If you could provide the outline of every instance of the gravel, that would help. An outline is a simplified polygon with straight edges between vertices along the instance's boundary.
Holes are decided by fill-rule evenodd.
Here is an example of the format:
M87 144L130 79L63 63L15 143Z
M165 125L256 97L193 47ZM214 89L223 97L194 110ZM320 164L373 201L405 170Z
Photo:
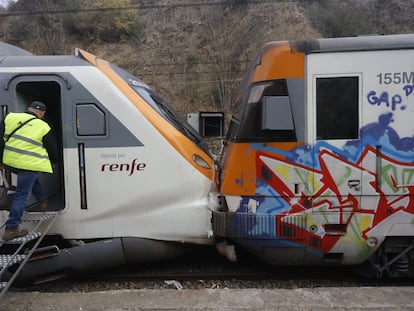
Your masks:
M241 253L238 263L231 263L211 250L207 250L168 262L149 263L123 267L118 268L93 274L75 276L70 279L55 281L21 288L13 287L10 291L68 292L86 292L125 289L221 289L225 288L236 289L254 288L267 289L281 288L286 289L328 287L354 287L369 286L373 287L386 286L414 286L414 279L365 279L355 274L350 267L327 266L323 267L282 267L263 264L250 255Z

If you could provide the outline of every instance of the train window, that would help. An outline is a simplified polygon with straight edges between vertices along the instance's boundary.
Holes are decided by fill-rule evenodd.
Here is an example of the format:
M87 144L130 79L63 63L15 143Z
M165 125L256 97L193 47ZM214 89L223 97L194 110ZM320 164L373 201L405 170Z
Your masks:
M296 136L290 103L288 96L288 92L286 80L282 79L279 80L269 81L252 85L246 100L243 112L241 117L239 129L234 140L241 141L276 141L281 142L296 141Z
M84 103L76 105L76 117L77 135L82 136L101 136L106 135L106 130L105 113L98 107L92 103Z
M200 134L204 137L218 137L223 136L224 122L224 113L220 112L200 112Z
M112 69L143 99L149 105L166 120L171 124L184 135L186 136L194 142L198 144L198 146L208 153L210 152L207 146L203 141L199 133L189 124L179 116L165 100L154 91L146 84L142 81L126 71L122 69L114 64L110 64Z
M266 96L263 98L262 119L262 130L293 130L294 128L293 122L292 113L288 96Z
M316 122L317 140L348 139L358 139L358 133L359 116L358 109L359 92L358 87L358 77L336 77L332 78L316 78Z
M187 114L187 121L194 129L198 131L202 137L219 137L223 136L224 132L224 112L200 112L198 113L191 113Z
M228 130L226 135L226 139L234 140L236 136L237 131L239 124L239 120L233 117L232 118L230 122Z

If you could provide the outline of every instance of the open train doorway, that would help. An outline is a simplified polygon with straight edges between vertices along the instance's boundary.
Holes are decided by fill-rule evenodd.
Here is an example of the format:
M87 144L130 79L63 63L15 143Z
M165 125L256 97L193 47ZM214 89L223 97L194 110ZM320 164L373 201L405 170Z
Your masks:
M62 130L62 112L61 114L62 99L61 84L58 78L51 81L47 80L43 81L47 77L39 77L37 79L32 76L22 76L11 83L11 90L14 89L13 102L8 111L21 112L26 111L31 102L37 100L41 101L46 104L47 110L44 119L50 126L54 143L52 153L49 155L51 160L53 169L53 174L43 173L39 174L39 180L48 198L48 209L45 211L57 211L63 209L65 205L63 170L63 153ZM40 207L33 195L29 200L27 208L32 211L40 210ZM13 183L16 176L12 175ZM38 81L40 78L42 81Z

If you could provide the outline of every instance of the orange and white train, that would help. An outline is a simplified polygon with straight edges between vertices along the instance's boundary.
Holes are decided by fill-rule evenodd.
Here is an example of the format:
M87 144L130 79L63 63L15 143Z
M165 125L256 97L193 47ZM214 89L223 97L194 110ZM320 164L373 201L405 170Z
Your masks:
M54 211L59 214L40 246L46 250L46 256L42 260L28 261L19 277L37 282L64 276L69 273L88 271L132 263L172 258L185 253L195 245L213 245L214 241L211 225L211 210L218 206L213 158L196 131L177 116L166 101L145 83L118 67L80 49L72 56L35 56L28 52L5 43L0 43L0 94L3 117L9 111L20 112L26 110L32 100L41 100L48 106L46 121L50 124L55 138L57 158L54 164L54 175L41 175L41 181L48 195L49 205L47 212ZM38 204L32 197L27 208L30 211L39 211ZM8 212L0 213L4 223ZM25 223L26 229L32 229L30 223ZM47 249L53 249L53 254L47 254Z
M271 42L264 45L241 85L237 107L238 111L232 118L220 165L220 192L223 197L223 205L220 211L214 212L214 233L231 243L239 245L271 264L294 265L360 265L363 274L374 276L413 276L414 265L414 35L390 35L324 39L284 42Z

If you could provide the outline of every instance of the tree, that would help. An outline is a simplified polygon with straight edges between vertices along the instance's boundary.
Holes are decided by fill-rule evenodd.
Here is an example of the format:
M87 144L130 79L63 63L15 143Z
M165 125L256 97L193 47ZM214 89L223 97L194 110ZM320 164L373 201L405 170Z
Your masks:
M372 33L373 31L372 25L367 17L367 13L363 6L357 4L351 5L348 1L332 0L319 0L321 1L302 2L309 11L313 23L325 37L337 37L354 36L360 34L365 34Z
M36 52L48 54L58 54L62 53L64 39L61 18L61 16L56 14L50 14L49 11L58 9L64 4L65 0L22 0L8 4L7 12L15 12L20 14L7 17L2 23L1 39L22 47L27 44L29 50Z
M366 34L386 34L412 32L414 21L412 17L414 13L414 1L400 0L348 0L344 1L338 0L300 0L301 5L306 9L314 25L326 37L338 37L359 35Z

